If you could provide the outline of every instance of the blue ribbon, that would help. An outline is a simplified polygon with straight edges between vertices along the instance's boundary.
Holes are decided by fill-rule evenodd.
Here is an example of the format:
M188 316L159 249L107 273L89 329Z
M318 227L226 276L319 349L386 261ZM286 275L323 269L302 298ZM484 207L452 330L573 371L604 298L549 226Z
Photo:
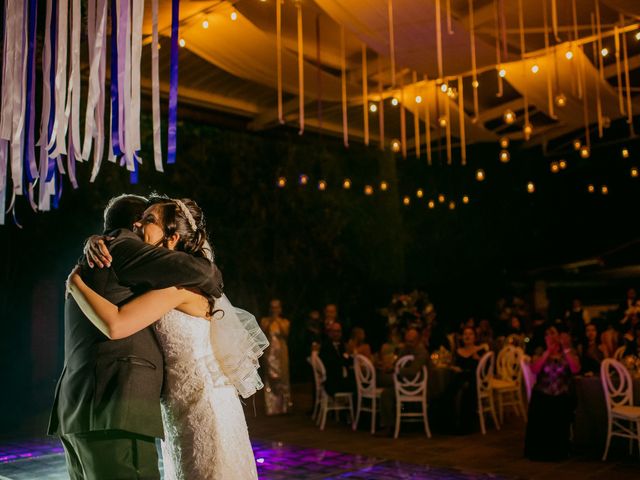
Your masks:
M28 0L28 36L27 69L26 104L25 115L26 136L23 155L24 159L24 169L27 181L24 187L25 194L28 194L28 184L33 183L38 175L37 166L35 160L35 142L34 138L35 108L34 100L35 92L35 55L36 33L37 11L37 0Z
M178 85L178 45L179 23L179 0L172 0L172 12L171 43L170 79L168 129L167 164L174 164L176 160L177 119Z
M113 152L116 157L122 155L119 139L119 109L118 86L118 47L117 36L118 28L117 5L117 0L111 0L111 60L111 66L110 70L111 80L110 92L111 96L111 132L112 148Z
M138 184L139 178L139 169L138 165L139 151L135 151L137 152L134 152L133 167L133 171L130 172L130 183L136 185L134 184Z

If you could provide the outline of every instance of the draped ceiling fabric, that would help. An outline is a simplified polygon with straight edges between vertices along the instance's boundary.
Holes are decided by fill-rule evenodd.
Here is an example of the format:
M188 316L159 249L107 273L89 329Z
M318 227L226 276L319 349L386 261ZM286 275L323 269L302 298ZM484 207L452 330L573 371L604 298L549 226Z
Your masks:
M396 83L392 84L388 0L299 0L302 12L305 124L310 128L342 136L340 28L345 27L345 48L349 138L364 139L363 103L380 101L379 82L383 85L385 142L400 138L400 108L390 105L390 98L405 98L407 145L414 145L414 113L420 120L421 144L425 139L425 110L430 111L431 137L434 142L445 134L436 121L449 101L451 135L456 143L459 136L458 100L441 93L438 86L443 80L456 88L458 75L464 76L464 117L467 143L495 141L504 134L514 140L523 140L525 95L533 129L530 145L569 135L582 135L584 127L583 100L578 94L576 65L584 62L588 117L592 130L597 120L596 83L600 92L601 116L613 121L627 116L619 107L613 36L603 37L603 44L613 53L605 58L602 79L590 43L584 44L584 52L571 46L574 28L572 0L546 0L549 50L545 50L544 10L541 0L522 0L526 51L520 51L519 0L473 0L479 107L476 118L471 81L469 0L441 0L441 14L444 79L438 79L436 40L436 0L392 0ZM243 116L250 129L267 129L278 125L277 104L276 19L275 0L236 0L180 1L180 36L186 43L180 54L180 100ZM284 121L297 125L299 108L297 0L282 0L282 77ZM599 0L602 31L606 36L623 18L626 26L640 19L640 0ZM171 0L159 0L159 29L161 37L161 80L168 68L168 39L171 22ZM579 38L592 36L592 17L596 0L575 0ZM505 69L503 96L498 96L496 41L496 2L503 6L500 16L505 28L500 47L500 67ZM626 32L632 83L637 80L640 66L640 42L635 40L636 29ZM362 99L362 45L366 45L368 99ZM378 142L378 114L369 113L369 130L372 143ZM549 109L549 94L566 96L566 107ZM631 101L634 113L640 111L640 85L633 85ZM507 127L501 119L507 108L519 113L516 123ZM144 24L147 58L150 50L151 19L148 15ZM150 88L150 70L143 65L143 88ZM575 55L571 62L563 56L570 47ZM530 72L533 62L541 68L537 74ZM448 27L447 5L450 4L451 31ZM420 95L426 103L416 104L414 95ZM161 90L166 95L168 84L161 82ZM412 76L420 81L412 85ZM552 81L546 78L553 71ZM208 28L201 26L206 19Z

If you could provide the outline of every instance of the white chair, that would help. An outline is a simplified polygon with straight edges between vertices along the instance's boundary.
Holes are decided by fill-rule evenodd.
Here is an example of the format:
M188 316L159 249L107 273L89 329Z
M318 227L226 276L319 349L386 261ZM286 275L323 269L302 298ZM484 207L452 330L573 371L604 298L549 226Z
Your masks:
M604 359L601 365L601 377L608 414L608 431L605 449L602 460L606 460L612 437L617 436L629 439L631 454L633 450L633 441L637 439L640 450L640 406L633 406L633 386L630 374L623 364L613 359Z
M476 372L477 391L478 403L478 412L482 434L486 434L484 414L491 413L496 429L500 430L500 425L497 418L494 401L493 391L491 387L491 381L493 377L494 365L495 357L493 352L487 352L480 360Z
M371 412L371 433L375 433L375 427L378 399L380 398L383 388L376 388L376 372L374 367L370 360L364 355L357 354L354 358L354 367L357 389L356 413L353 425L353 430L356 430L361 412ZM362 405L364 399L370 401L370 406Z
M512 407L518 417L522 415L523 419L526 419L526 412L522 395L522 371L520 365L520 360L524 355L524 351L520 348L510 345L506 345L498 354L496 369L496 376L491 379L490 384L493 391L497 399L499 417L501 424L503 421L505 407Z
M532 371L530 363L531 360L529 356L523 355L520 359L520 363L528 403L530 400L533 387L535 384L537 379L537 375Z
M427 437L431 439L431 434L428 421L427 410L427 386L428 374L426 366L423 366L419 372L411 380L400 373L401 369L414 360L414 355L406 355L397 360L394 373L394 384L396 404L396 420L394 438L398 438L402 419L410 419L404 421L423 421ZM421 412L402 412L402 404L415 404L421 405Z
M335 411L338 419L338 412L342 410L348 410L350 415L350 420L352 424L354 419L353 408L353 400L351 392L336 392L332 397L327 393L324 387L326 379L326 370L322 361L317 353L311 354L311 363L313 368L317 394L319 397L319 406L318 415L316 419L316 424L320 426L320 430L324 430L328 411Z
M623 359L624 353L626 349L626 347L625 346L621 346L615 350L613 357L615 360L620 361Z

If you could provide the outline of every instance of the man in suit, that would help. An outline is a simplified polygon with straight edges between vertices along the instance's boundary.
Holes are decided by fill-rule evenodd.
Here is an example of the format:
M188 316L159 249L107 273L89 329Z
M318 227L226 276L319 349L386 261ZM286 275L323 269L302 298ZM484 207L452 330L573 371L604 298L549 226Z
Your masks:
M350 358L346 351L345 345L342 339L342 325L335 320L327 328L326 333L327 337L323 342L320 349L319 355L325 367L326 373L325 390L329 395L333 395L337 392L351 392L355 390L355 382L353 376L349 371L349 367L352 363Z
M70 479L160 479L154 438L163 438L160 400L163 378L163 357L151 326L129 337L118 340L109 340L84 315L72 297L68 296L65 302L65 364L55 392L48 433L59 436L64 447ZM145 244L130 228L148 206L146 198L129 195L124 195L111 200L105 211L104 228L112 261L104 260L105 268L90 268L89 263L99 263L97 259L81 262L81 277L92 289L117 305L121 305L147 290L178 286L195 289L216 297L222 296L222 277L216 266L205 259Z

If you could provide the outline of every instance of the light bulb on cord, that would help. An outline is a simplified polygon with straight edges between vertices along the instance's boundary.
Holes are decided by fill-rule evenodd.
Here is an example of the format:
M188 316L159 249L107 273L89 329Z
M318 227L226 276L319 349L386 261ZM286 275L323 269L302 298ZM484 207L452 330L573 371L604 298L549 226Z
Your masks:
M399 102L400 101L396 98L394 96L391 100L391 104L394 106L398 106Z
M391 141L391 148L394 153L398 153L399 152L401 148L401 144L399 140L395 139Z
M505 149L508 148L509 144L509 138L507 137L501 137L499 141L501 148Z
M551 162L550 167L552 173L558 173L560 169L558 162Z
M378 109L377 105L375 103L371 103L369 107L369 111L372 113L376 113Z
M419 198L423 198L424 194L424 191L422 189L418 189L416 192L416 197Z
M178 43L179 43L180 48L181 47L185 47L186 43L185 39L184 38L180 38Z
M606 48L602 48L601 53L603 57L605 57L609 54L609 50L605 47Z
M587 187L588 192L590 193L594 193L595 191L595 186L593 184L589 184Z
M637 32L634 37L637 40L635 41L640 41L640 32Z
M587 145L583 145L580 149L580 157L584 159L589 158L590 154L590 149Z
M475 79L472 83L472 87L476 89L479 87L479 82L476 80Z
M525 138L527 138L531 135L532 131L532 125L529 123L527 123L524 127L523 131L525 135Z
M236 21L238 17L238 15L236 11L232 11L234 12L231 12L230 17L232 21Z
M388 183L386 181L382 181L380 184L380 190L383 191L387 191L388 189Z
M528 193L534 193L535 191L535 184L532 182L528 182L527 185L527 189Z
M403 204L406 206L410 205L410 197L406 196L403 199Z
M503 115L504 122L507 124L513 124L516 119L516 114L510 109L506 109Z
M435 208L435 202L433 200L429 200L428 204L428 208L432 209Z
M321 192L322 191L326 190L327 185L326 182L327 181L321 180L318 184L318 188Z
M480 169L479 168L476 172L476 180L481 182L485 180L485 174L484 170Z
M567 102L567 97L563 94L561 93L555 96L555 105L560 108L562 108L566 106Z
M503 78L506 76L506 70L503 68L498 71L499 76Z
M456 206L456 205L454 201L450 201L449 204L449 208L450 210L454 210Z
M209 23L207 19L205 19L202 23L202 28L204 29L208 29L209 27Z
M558 162L558 164L561 170L563 170L567 168L567 161L563 159Z
M279 177L277 182L277 186L280 188L284 188L286 185L286 178L284 177Z
M637 167L632 167L630 172L631 176L631 177L636 178L639 176L639 172Z
M574 55L572 51L573 50L568 50L565 54L565 58L568 60L572 60L572 59Z
M531 68L531 72L534 74L537 74L539 72L540 66L539 68L538 64L534 64Z
M469 197L466 195L465 194L462 198L462 200L464 204L468 204L469 202Z
M441 194L440 195L439 193L438 200L440 203L444 203L445 201L445 195Z
M419 95L418 94L415 98L415 102L418 103L418 104L422 102L422 97Z
M299 177L299 184L303 186L306 185L307 185L308 181L309 180L307 175L303 174L302 173Z
M449 87L448 86L446 83L443 83L440 87L441 91L444 93L446 93L447 92Z
M502 163L508 163L510 160L510 155L508 151L508 150L505 149L501 151L499 155L499 158Z
M343 182L343 188L346 189L350 189L351 187L351 180L347 178Z
M447 118L444 116L440 116L438 120L439 126L442 128L446 128L447 124Z
M369 196L373 194L373 187L370 185L366 185L364 189L364 191L365 195Z
M602 185L601 188L601 194L603 195L607 195L609 192L608 187L606 185Z
M580 140L579 139L575 139L573 142L573 147L576 151L580 150L580 149L582 145Z
M622 158L627 159L629 156L629 150L627 148L623 148L621 151Z

